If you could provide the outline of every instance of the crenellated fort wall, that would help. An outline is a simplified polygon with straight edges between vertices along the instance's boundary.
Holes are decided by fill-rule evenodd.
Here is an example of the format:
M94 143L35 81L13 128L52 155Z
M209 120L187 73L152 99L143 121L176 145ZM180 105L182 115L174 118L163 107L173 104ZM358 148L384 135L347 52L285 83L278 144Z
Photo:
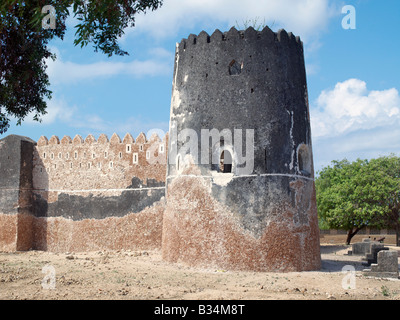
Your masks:
M2 179L0 186L0 250L14 250L39 249L57 251L86 250L106 248L115 249L134 246L146 248L160 247L162 215L164 204L168 134L162 139L155 134L148 139L142 132L135 140L128 132L122 140L116 133L109 139L104 133L97 138L90 134L84 139L77 134L73 139L65 135L61 140L55 135L49 139L43 136L36 142L26 138L15 136L10 136L0 140L0 175Z
M162 141L157 135L153 135L148 141L142 132L135 140L130 134L126 134L122 141L116 133L109 140L107 136L103 134L96 140L92 134L83 139L79 134L72 139L68 136L64 136L61 140L56 136L52 136L50 140L42 136L39 140L34 150L33 167L33 182L35 191L80 193L101 192L106 193L119 192L131 187L133 178L141 180L138 187L146 187L149 181L163 184L165 180L166 148L167 135Z

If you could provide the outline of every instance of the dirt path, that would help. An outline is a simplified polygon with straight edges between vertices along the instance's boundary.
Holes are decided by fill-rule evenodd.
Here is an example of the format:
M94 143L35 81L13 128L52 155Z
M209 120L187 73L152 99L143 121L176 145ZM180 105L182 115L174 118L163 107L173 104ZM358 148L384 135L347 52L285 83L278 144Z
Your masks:
M264 299L347 299L391 299L400 300L400 280L393 280L365 277L362 273L361 257L350 256L346 255L348 247L343 246L321 245L322 262L322 270L316 272L268 273L238 272L227 272L223 270L215 270L195 269L176 264L169 264L161 260L160 252L154 251L150 252L120 251L80 253L54 253L34 251L19 253L0 253L0 299L53 299L105 300L120 299L192 299L196 300L213 299ZM355 269L355 282L350 282L352 273L343 273L342 268L346 265L352 265ZM50 282L54 274L55 282Z

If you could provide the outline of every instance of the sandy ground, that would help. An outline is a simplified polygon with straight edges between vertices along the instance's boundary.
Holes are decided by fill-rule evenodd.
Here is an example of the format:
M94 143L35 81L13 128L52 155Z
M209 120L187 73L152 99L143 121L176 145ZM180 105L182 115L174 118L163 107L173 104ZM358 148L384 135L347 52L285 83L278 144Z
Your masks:
M182 300L215 300L219 299L238 300L304 299L309 300L321 299L340 300L363 299L380 300L385 299L400 300L400 279L389 280L363 276L362 257L346 255L350 247L335 245L321 245L322 270L314 272L270 273L238 272L230 272L223 270L214 270L196 269L177 264L169 264L162 261L160 251L122 251L75 253L54 253L35 251L16 253L0 253L0 299L57 300L113 300L118 299L143 300L167 299ZM355 273L343 273L342 269L346 264L355 267Z

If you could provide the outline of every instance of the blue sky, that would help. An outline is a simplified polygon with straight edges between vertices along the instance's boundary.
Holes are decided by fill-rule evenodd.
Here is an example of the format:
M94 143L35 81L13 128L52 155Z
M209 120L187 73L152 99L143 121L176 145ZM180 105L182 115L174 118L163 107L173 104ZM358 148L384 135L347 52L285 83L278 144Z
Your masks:
M363 158L368 159L392 153L400 155L400 0L363 0L351 1L315 0L194 0L166 0L160 9L137 17L136 26L127 30L120 40L123 49L129 52L130 56L109 58L100 53L95 53L90 46L82 49L73 45L75 20L68 20L69 31L63 41L55 40L50 44L52 51L57 54L57 60L49 63L49 74L54 98L49 102L48 113L40 124L28 119L20 126L13 125L6 134L19 134L38 140L42 134L48 137L81 134L84 138L91 133L97 138L103 132L110 137L115 132L122 137L129 131L135 138L142 131L146 133L153 128L165 133L168 129L175 44L192 33L197 34L204 30L211 34L216 29L227 32L231 26L243 27L245 20L265 21L275 32L282 27L300 37L304 42L315 167L317 171L334 160ZM341 22L345 16L341 10L346 4L355 7L356 29L344 29Z

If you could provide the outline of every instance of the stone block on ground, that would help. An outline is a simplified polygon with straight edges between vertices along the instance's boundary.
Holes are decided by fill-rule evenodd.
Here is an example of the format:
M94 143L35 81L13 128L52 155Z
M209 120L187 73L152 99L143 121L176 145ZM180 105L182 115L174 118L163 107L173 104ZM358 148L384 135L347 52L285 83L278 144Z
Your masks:
M399 278L398 255L397 251L391 250L382 250L377 253L377 264L371 264L371 269L364 269L364 275L369 276L389 278Z

